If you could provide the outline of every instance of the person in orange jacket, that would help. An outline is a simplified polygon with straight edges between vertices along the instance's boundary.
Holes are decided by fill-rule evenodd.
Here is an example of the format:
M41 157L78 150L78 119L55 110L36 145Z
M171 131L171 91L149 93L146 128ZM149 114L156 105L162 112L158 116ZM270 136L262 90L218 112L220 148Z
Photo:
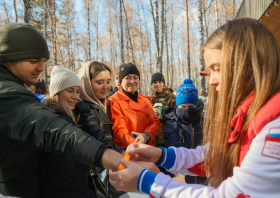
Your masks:
M161 128L161 125L158 117L156 117L150 102L150 98L138 93L137 91L139 86L140 77L140 73L135 64L129 63L125 63L120 66L119 71L119 80L121 84L121 89L114 94L114 95L107 99L108 107L110 113L110 117L113 123L113 140L119 147L124 148L132 143L137 142L145 143L150 145L155 146L154 139Z

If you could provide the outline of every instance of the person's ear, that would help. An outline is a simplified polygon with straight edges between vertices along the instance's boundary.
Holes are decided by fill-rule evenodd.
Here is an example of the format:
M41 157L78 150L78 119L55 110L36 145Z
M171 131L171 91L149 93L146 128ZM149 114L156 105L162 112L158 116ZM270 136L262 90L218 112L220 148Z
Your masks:
M10 62L8 63L0 63L3 65L7 67L8 68L10 68L12 65Z

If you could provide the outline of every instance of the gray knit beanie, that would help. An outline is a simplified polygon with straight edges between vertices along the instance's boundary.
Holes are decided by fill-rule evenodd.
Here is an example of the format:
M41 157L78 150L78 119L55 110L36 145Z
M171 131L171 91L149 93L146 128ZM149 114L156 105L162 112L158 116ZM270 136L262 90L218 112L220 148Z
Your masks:
M49 53L47 44L43 36L29 24L25 23L10 23L5 25L0 28L0 63L5 63L34 58L44 58L49 59Z
M54 66L51 73L50 85L49 87L50 97L51 97L64 90L68 88L73 86L77 86L81 87L81 82L79 77L72 71L68 69L56 66Z

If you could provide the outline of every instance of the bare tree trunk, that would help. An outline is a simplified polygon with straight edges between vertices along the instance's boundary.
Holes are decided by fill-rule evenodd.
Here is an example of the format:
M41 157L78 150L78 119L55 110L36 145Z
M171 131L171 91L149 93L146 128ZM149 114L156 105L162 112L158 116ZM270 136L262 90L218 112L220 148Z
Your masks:
M87 29L88 41L88 60L86 61L90 61L91 59L91 41L90 26L90 17L91 19L90 14L90 10L89 1L91 0L87 0L87 23L88 21L87 25Z
M113 39L112 30L112 16L111 18L110 14L111 16L110 9L111 4L110 6L109 2L106 3L106 8L108 15L109 31L110 40L109 38L110 52L110 61L111 65L110 66L112 71L114 71L113 62L113 57L112 42L112 37ZM111 72L111 76L113 80L113 72Z
M160 49L159 64L159 72L162 73L163 73L163 61L162 59L163 55L163 51L164 35L164 31L165 33L164 29L165 25L164 14L165 12L164 8L165 0L161 0L161 5L160 3L161 7L161 32L160 30L161 35L161 39L160 44L161 42Z
M236 7L235 0L233 0L233 9L232 7L233 11L233 14L232 19L235 18L235 11Z
M120 0L120 26L121 30L120 33L121 31L120 40L121 54L120 53L121 59L121 63L124 63L125 62L124 57L124 43L123 36L124 38L123 30L123 26L122 13L123 15L122 10L122 0Z
M15 15L16 19L15 22L18 22L18 15L16 5L16 0L13 0L14 7Z
M99 6L100 0L98 0L97 10L96 27L96 60L98 60L99 56Z
M32 21L33 7L33 0L23 0L24 2L25 11L24 14L24 19L25 23L30 23L30 25Z
M209 23L207 23L207 17L206 16L207 12L210 13L210 11L206 11L211 7L211 3L207 9L205 7L205 3L203 3L203 12L204 26L204 30L203 28L204 32L204 35L207 39L208 35L209 30L208 32ZM209 19L209 13L208 15L208 21Z
M216 27L218 28L219 27L219 23L218 12L218 5L217 0L215 0L215 7L216 21Z
M73 48L74 42L76 40L72 39L75 38L75 29L74 25L75 17L74 7L74 3L75 2L71 1L71 13L70 17L72 18L71 21L70 36L71 34L70 39L70 44L71 56L71 60L72 70L75 71L75 59L74 46Z
M153 21L154 29L155 42L156 50L156 67L158 72L160 69L160 62L159 58L160 54L159 37L159 24L158 7L158 0L154 0L152 4L152 0L150 0L150 7Z
M172 0L171 11L171 85L169 85L173 88L174 88L173 85L173 76L174 78L173 74L174 76L173 70L174 72L174 64L175 66L174 61L173 46L173 35L174 25L173 14L174 16L173 7L173 0Z
M149 71L147 67L147 71L149 75L146 76L150 77L147 79L151 79L150 78L153 73L152 62L151 44L151 32L152 32L150 27L152 26L148 26L149 23L147 22L146 17L144 10L145 10L143 3L142 5L142 9L144 17L145 24L145 28L147 32L146 32L148 36L148 46L149 44L148 52L149 58L148 56L149 60L148 58L149 66ZM147 30L150 29L150 31ZM149 82L149 80L147 81ZM153 14L152 15L153 17Z
M189 35L189 24L188 9L188 0L185 0L185 4L186 16L186 27L187 43L187 56L188 72L188 78L191 78L191 72L190 57L190 50Z
M123 6L125 17L126 23L125 23L127 31L128 40L130 45L130 47L132 54L132 60L135 65L134 51L131 38L130 32L128 24L128 20L126 10L124 3L123 1Z
M224 18L224 0L221 0L221 7L220 18L220 22L219 26L221 26L223 21L222 21Z
M198 4L199 16L199 25L200 41L200 47L202 47L204 42L203 33L203 21L202 4L202 0L198 0ZM203 71L205 70L203 62L203 57L201 53L200 54L200 70ZM205 89L205 77L201 76L201 88L204 89Z
M54 61L54 65L55 65L59 64L57 62L57 44L56 29L56 13L55 15L56 9L56 4L55 0L53 0L53 12L52 21L53 19L52 27L52 31L53 47L53 51Z
M47 0L44 0L44 37L47 41L47 27L48 23L47 22L48 18L48 14L47 9L48 9L47 4ZM47 76L48 78L47 71L47 64L45 63L44 75L44 79L47 86L48 85L48 81ZM14 1L14 6L15 4L15 0ZM17 14L16 17L17 19Z
M144 67L143 70L143 74L145 70L145 65L143 64L144 60L144 51L143 40L142 27L140 14L139 1L137 1L137 9L139 24L140 38L141 42L140 46L141 50L141 54L142 60L140 64L140 65ZM141 86L138 88L140 88L140 92L143 94L144 92L144 96L146 94L146 90L144 89L148 86L145 86L145 83L149 81L143 81L142 79Z
M6 23L10 23L10 21L7 5L6 7L6 3L7 2L3 1L3 5L6 16Z
M160 70L160 59L159 59L161 51L160 53L160 40L159 35L160 37L159 22L159 17L158 10L159 8L158 4L158 0L154 0L154 13L155 17L154 15L155 21L155 27L156 35L155 33L156 49L156 66L158 73Z
M53 51L54 61L54 65L57 65L57 49L58 47L61 57L62 65L65 66L62 52L61 51L57 42L56 27L56 17L55 12L56 8L55 4L55 0L53 0L52 5L50 6L47 0L47 7L52 9L52 14L50 14L49 10L47 10L48 12L48 16L52 16L50 22L51 22L50 26L52 27L51 29L52 33L52 37Z
M167 84L170 85L170 71L169 73L170 69L169 58L168 43L167 32L168 31L167 28L167 19L166 17L167 9L165 9L165 15L164 19L165 23L165 42L166 58L166 63L167 79Z

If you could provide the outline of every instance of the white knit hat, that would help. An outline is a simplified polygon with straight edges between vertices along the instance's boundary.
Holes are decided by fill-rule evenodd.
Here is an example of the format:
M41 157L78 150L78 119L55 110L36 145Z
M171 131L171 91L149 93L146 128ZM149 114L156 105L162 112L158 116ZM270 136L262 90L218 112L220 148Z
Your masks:
M50 97L54 96L55 95L63 90L73 86L77 86L81 87L81 82L78 76L72 71L68 69L56 66L54 66L51 73L50 85L49 87Z

